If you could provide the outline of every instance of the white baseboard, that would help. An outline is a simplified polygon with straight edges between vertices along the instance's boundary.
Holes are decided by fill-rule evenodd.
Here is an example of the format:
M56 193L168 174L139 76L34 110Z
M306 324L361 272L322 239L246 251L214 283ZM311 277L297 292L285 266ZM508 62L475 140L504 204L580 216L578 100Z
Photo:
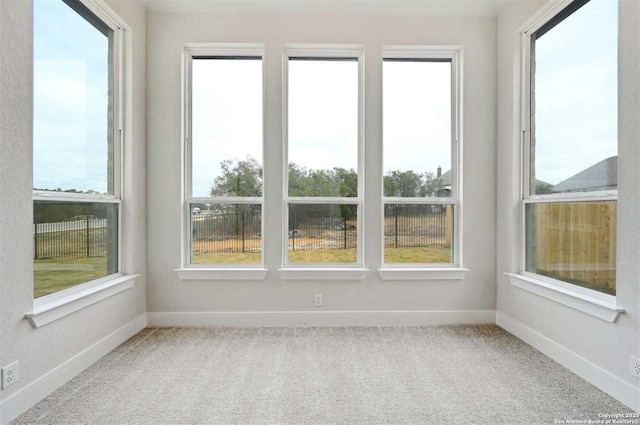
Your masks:
M495 310L474 310L470 311L283 311L251 312L147 312L148 326L153 327L271 327L312 326L391 326L414 325L467 324L495 323Z
M20 415L87 368L121 344L139 332L147 326L146 314L142 314L102 339L14 393L0 403L0 424L5 425Z
M636 387L572 351L505 314L498 311L496 315L496 324L549 357L585 380L613 397L637 412L640 412L640 389Z

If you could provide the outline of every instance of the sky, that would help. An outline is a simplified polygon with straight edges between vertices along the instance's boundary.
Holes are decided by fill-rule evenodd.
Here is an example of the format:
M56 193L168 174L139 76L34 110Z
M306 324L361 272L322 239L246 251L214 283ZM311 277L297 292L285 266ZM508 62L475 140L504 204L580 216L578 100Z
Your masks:
M192 69L192 190L193 197L208 197L215 178L221 174L220 163L224 160L244 160L248 157L253 157L262 166L262 143L263 139L262 110L262 60L194 59Z
M396 170L405 171L413 171L419 173L430 172L435 175L439 166L444 174L451 169L451 123L451 62L408 62L384 61L383 66L383 167L385 173Z
M193 67L193 135L193 196L208 196L213 179L220 174L219 164L223 159L242 160L250 156L262 162L262 77L260 60L245 60L195 59ZM312 169L331 169L335 167L358 170L358 63L353 60L293 60L288 63L288 158L290 162ZM384 105L385 171L395 170L423 172L430 171L435 174L439 165L445 173L451 167L451 63L419 62L385 62L384 67Z
M556 184L608 157L617 155L617 0L592 0L536 41L535 98L535 178L549 183Z
M60 0L34 0L34 188L107 191L107 103L108 39ZM535 171L537 179L555 184L610 156L617 155L617 2L613 0L593 0L536 41L536 158ZM250 156L262 163L262 65L260 60L195 60L193 73L193 196L208 196L211 185L220 172L220 162L226 159L241 160ZM384 172L398 170L435 173L439 165L444 173L451 168L450 63L384 62L383 115ZM289 160L307 168L357 168L358 69L355 61L293 61L289 65Z
M290 60L288 67L288 135L289 161L308 168L327 169L337 167L358 170L358 62L354 60L329 61L325 60Z
M108 38L60 0L34 0L34 188L45 189L61 189L93 190L103 193L107 192L107 159L108 154L107 127L108 95Z

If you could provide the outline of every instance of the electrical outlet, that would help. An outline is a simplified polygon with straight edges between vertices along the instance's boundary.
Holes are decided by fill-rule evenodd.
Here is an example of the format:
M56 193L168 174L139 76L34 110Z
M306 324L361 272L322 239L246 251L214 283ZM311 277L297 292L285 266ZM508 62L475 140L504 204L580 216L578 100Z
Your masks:
M19 380L19 362L15 360L15 362L7 366L2 368L2 389L5 389L15 383Z
M314 306L317 307L322 307L323 305L323 295L321 294L315 294L314 297Z
M635 378L640 378L640 358L634 357L636 356L631 355L630 358L630 371L631 375L637 377Z

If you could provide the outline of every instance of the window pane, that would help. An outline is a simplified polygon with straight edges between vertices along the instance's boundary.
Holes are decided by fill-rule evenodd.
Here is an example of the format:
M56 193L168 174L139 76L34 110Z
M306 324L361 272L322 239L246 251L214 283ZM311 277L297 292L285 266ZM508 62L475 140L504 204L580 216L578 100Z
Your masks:
M384 215L385 236L384 245L384 263L429 263L438 264L453 263L453 245L454 237L453 233L454 207L449 204L384 204Z
M34 0L34 173L33 188L43 190L113 194L114 176L113 123L114 119L113 100L113 61L112 54L113 32L102 23L83 6L72 1L73 9L62 1Z
M261 58L209 58L193 58L192 69L192 193L193 197L218 197L235 196L258 197L262 196L262 147L263 137L262 62Z
M384 161L384 196L395 197L450 197L452 185L451 175L452 139L451 88L451 61L403 60L385 59L383 63L383 115Z
M618 1L592 0L552 28L543 27L532 37L532 87L531 146L532 162L531 171L532 193L537 194L613 189L617 188L617 37Z
M118 205L109 203L77 203L42 201L35 201L34 206L34 264L35 294L36 298L65 289L118 272Z
M527 236L526 269L528 271L564 281L615 296L616 280L616 218L617 206L616 201L601 202L540 203L526 205L526 228Z
M358 88L359 82L358 63L356 59L289 59L288 70L288 128L289 196L322 196L357 197L358 141Z
M192 184L192 194L196 197L223 196L262 196L262 59L258 57L244 58L221 57L217 58L193 58L192 77Z
M258 264L262 263L261 254L262 247L261 232L261 204L215 204L191 204L191 264Z
M288 263L307 263L311 264L328 263L357 263L357 205L345 204L289 204L288 246Z

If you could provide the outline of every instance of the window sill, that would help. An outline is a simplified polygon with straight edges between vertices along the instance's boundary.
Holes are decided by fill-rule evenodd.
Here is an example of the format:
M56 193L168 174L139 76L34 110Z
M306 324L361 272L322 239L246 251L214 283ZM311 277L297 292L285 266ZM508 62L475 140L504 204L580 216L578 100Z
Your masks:
M462 268L393 268L382 268L378 270L378 272L382 280L462 280L469 270Z
M136 278L141 275L131 275L119 276L104 282L73 293L66 296L59 297L54 300L40 304L24 316L30 321L33 328L39 328L98 302L129 289L133 287Z
M509 278L513 286L527 291L585 313L611 323L615 323L620 314L624 313L624 309L617 307L614 296L605 296L602 297L591 295L569 288L562 287L553 283L522 274L505 273Z
M369 271L368 269L360 268L292 268L282 268L278 270L284 280L364 280Z
M180 280L193 280L197 281L220 280L264 280L269 269L261 268L199 268L193 267L195 268L183 268L175 270L177 273Z

